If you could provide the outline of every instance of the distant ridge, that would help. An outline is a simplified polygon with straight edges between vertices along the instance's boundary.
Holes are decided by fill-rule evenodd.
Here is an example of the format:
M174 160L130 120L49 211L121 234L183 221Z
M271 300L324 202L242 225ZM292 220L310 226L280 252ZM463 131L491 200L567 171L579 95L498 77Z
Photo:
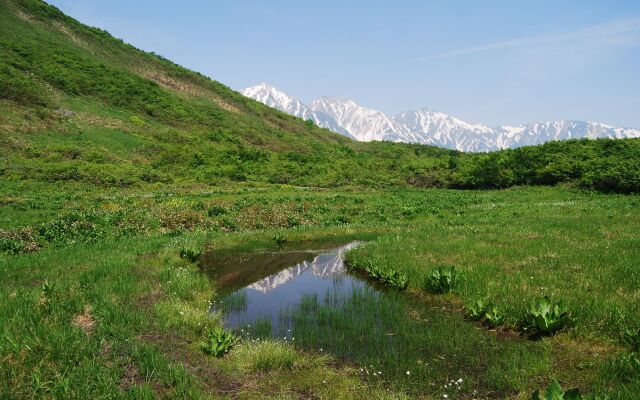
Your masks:
M484 152L540 144L551 141L586 138L612 138L616 139L640 137L640 130L617 127L590 121L554 121L510 126L490 127L479 124L471 124L446 114L425 108L415 111L408 111L390 117L379 111L363 107L352 100L339 97L321 97L314 100L308 105L266 83L261 84L241 90L242 94L269 106L306 120L310 119L320 126L360 141L387 141L426 144L468 152Z

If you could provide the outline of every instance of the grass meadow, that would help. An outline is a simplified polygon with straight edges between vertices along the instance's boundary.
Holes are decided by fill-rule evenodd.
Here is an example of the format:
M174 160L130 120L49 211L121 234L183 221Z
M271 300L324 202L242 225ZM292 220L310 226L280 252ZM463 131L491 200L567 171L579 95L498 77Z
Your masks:
M1 392L3 398L45 397L60 398L115 397L275 398L328 397L347 398L443 398L500 398L529 399L533 391L557 379L564 387L616 399L633 399L640 388L640 375L623 334L639 329L638 275L640 215L637 196L606 195L559 188L526 188L478 192L427 190L335 192L299 189L240 188L228 191L177 189L172 192L124 192L113 194L58 192L31 197L17 187L5 188L0 213L4 235L17 242L0 256L0 334ZM364 291L346 299L308 298L288 316L297 321L296 345L270 338L261 343L243 340L222 358L209 357L199 349L205 333L221 324L219 316L208 311L217 289L196 264L179 256L181 248L255 248L282 237L289 241L356 236L376 237L348 253L348 260L406 273L409 287L383 301ZM521 332L520 323L529 306L543 296L565 303L574 322L550 337L531 338ZM431 272L440 266L455 267L458 279L447 294L433 294L424 283ZM504 318L495 327L470 318L469 307L480 298L493 305Z

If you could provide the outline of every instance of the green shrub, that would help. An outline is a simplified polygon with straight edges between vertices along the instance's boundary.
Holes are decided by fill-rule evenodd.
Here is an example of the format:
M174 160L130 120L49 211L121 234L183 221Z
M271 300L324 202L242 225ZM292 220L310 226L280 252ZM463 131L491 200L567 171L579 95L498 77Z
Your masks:
M436 270L432 271L430 275L426 278L424 286L426 290L432 293L441 294L448 293L458 284L458 274L454 266L448 268L440 267Z
M223 206L219 205L213 205L208 208L207 213L208 217L213 217L225 214L226 210Z
M204 352L215 357L220 357L226 353L239 341L239 337L219 327L210 331L209 331L205 337L205 341L201 343L201 347Z
M564 306L562 302L552 303L549 297L545 296L536 303L531 306L526 315L522 323L523 330L534 335L552 335L573 323L573 321L568 310Z
M0 237L0 252L2 252L14 255L14 254L18 254L23 252L24 245L21 241L9 238Z
M583 397L580 393L578 389L572 389L567 391L563 391L560 385L557 381L554 381L549 384L544 394L541 394L539 390L536 390L533 394L531 399L534 400L583 400Z
M238 224L235 219L229 218L223 218L223 220L221 221L223 229L229 231L235 231L239 228Z
M191 262L196 262L202 254L202 250L200 249L184 247L180 249L180 257L187 260Z

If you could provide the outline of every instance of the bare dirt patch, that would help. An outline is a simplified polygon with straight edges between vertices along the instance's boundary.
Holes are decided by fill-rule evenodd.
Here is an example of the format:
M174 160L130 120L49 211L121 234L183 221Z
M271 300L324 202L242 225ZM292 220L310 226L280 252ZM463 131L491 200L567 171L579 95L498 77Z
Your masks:
M91 313L91 305L85 305L83 313L75 315L72 320L72 324L77 327L81 328L85 334L90 335L92 334L95 328L97 321L93 317Z

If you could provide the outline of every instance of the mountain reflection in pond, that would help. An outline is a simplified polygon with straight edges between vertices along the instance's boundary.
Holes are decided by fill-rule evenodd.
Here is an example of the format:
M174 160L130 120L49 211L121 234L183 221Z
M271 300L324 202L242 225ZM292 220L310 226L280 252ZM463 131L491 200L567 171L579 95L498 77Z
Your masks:
M299 305L303 300L314 296L321 298L330 292L334 294L351 294L353 290L365 287L366 283L362 280L346 273L343 257L345 252L359 245L360 242L356 241L328 250L318 250L316 246L306 242L306 250L293 247L272 251L243 253L230 252L205 255L203 264L207 272L214 277L222 293L218 299L215 308L223 310L223 317L226 327L232 329L254 324L258 321L269 322L273 334L282 330L281 312L288 307Z
M548 356L545 349L536 342L494 334L465 319L464 314L452 312L437 301L383 289L345 271L343 256L347 250L357 246L358 242L318 246L311 242L289 243L277 251L252 252L226 251L205 254L202 261L203 269L216 280L219 293L214 308L223 310L225 327L235 330L246 340L258 341L268 337L295 343L297 347L320 353L329 354L357 365L363 378L407 391L409 397L441 398L443 385L451 383L452 378L465 383L456 388L456 398L504 398L504 386L492 380L496 375L509 376L516 374L531 379L545 373L542 366L528 370L528 360L540 360ZM332 250L311 250L325 247L332 246Z

